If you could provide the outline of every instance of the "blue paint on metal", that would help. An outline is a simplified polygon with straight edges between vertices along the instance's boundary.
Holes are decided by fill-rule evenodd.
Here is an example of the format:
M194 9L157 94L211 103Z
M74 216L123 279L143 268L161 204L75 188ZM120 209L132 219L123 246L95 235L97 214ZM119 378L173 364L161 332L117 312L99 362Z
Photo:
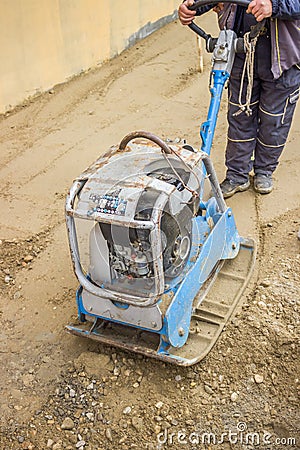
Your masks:
M212 143L216 126L217 119L220 107L221 98L224 86L229 77L229 73L221 70L213 70L212 73L213 84L210 88L211 98L207 117L206 121L202 123L200 130L200 136L202 140L202 145L201 150L210 155Z
M230 209L228 209L221 217L208 236L202 247L200 255L185 278L184 282L179 285L165 316L168 340L173 347L181 347L186 341L188 336L192 310L193 300L209 276L215 265L220 260L234 258L237 254L239 250L240 239ZM202 218L196 218L197 221Z
M81 322L85 322L86 321L85 316L86 311L84 309L82 303L82 298L81 296L83 288L80 285L76 292L76 299L78 314L78 318Z
M221 215L218 211L218 206L215 197L211 197L205 204L204 207L206 211L206 213L205 218L207 222L210 217L215 225L219 219L220 219Z
M163 326L160 330L156 331L137 326L133 327L139 329L153 332L160 335L160 342L158 353L163 354L169 354L167 349L171 346L177 348L184 345L188 337L193 304L194 299L205 282L210 275L215 265L219 260L235 258L239 250L240 239L230 207L222 214L217 213L216 204L211 199L204 205L206 208L206 216L198 216L193 219L193 237L192 248L183 282L174 281L174 286L168 289L167 292L172 291L174 295L163 320ZM132 326L130 324L99 316L96 316L85 310L82 301L82 288L80 287L77 292L77 304L80 319L87 315L128 326ZM211 230L207 221L208 216L212 218L214 225Z

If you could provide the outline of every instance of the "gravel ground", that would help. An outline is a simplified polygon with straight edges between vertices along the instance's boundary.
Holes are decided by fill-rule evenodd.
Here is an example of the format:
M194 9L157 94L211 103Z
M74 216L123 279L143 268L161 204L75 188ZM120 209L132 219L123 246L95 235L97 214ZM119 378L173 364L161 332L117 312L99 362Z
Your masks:
M203 361L189 368L181 368L121 351L67 334L64 327L76 319L75 292L78 285L72 270L65 227L64 210L65 197L73 179L94 160L131 130L146 129L164 138L184 137L193 145L199 145L199 117L205 117L208 103L208 75L210 60L205 55L204 74L197 73L197 48L190 32L175 22L165 27L108 63L50 91L0 119L0 168L2 184L0 195L0 256L1 378L0 450L40 449L75 449L88 450L143 449L268 450L299 449L299 357L300 242L297 236L300 226L299 183L299 130L294 126L275 178L273 194L259 197L252 189L227 200L233 209L240 234L256 238L258 245L258 256L254 275L245 295L243 307L227 326L216 345ZM224 176L224 147L226 131L226 103L221 108L212 156L219 177ZM211 17L203 17L201 25L212 33ZM294 124L299 123L299 109Z
M259 256L259 276L253 288L249 293L242 309L227 327L217 344L203 362L189 368L180 368L92 343L74 361L66 361L65 367L51 387L49 396L26 423L17 423L14 418L14 405L8 423L2 427L1 449L79 449L83 450L106 449L206 448L217 449L285 448L294 449L299 448L299 370L297 329L299 325L298 309L300 300L300 244L297 237L299 209L263 226L261 230L264 254ZM19 261L30 260L26 256L42 251L43 245L25 241L25 243L1 242L1 271L13 279L14 269L29 270L32 259L24 264ZM22 376L23 391L39 390L39 380L33 370ZM51 356L43 358L40 364L51 365ZM15 290L2 285L9 297ZM45 240L44 235L37 242ZM74 337L75 342L82 339Z

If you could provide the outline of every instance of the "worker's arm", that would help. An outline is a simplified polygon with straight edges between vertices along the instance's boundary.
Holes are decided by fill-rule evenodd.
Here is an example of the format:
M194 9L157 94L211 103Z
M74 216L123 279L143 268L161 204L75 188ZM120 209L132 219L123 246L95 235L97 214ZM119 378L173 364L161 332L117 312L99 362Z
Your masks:
M300 4L299 0L272 0L272 2L273 12L272 17L274 17L286 20L300 19Z
M262 21L264 19L272 16L272 1L270 0L252 0L248 6L247 13L252 13L255 17L258 22Z
M186 25L190 24L197 15L201 15L210 10L214 7L211 5L204 6L197 9L198 10L191 11L188 7L193 5L194 4L194 0L186 0L179 6L178 10L178 14L180 22L184 25Z
M299 0L252 0L249 5L247 11L248 13L252 13L256 18L257 21L260 21L268 17L281 18L279 19L287 20L300 19L300 4Z

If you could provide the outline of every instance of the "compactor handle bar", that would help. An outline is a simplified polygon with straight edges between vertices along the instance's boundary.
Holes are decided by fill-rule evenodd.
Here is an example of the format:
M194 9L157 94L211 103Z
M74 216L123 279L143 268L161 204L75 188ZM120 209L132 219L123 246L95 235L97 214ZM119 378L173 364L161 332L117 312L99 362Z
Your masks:
M188 25L190 29L205 40L207 45L206 46L208 51L213 51L214 46L217 40L213 38L197 25L193 22ZM221 2L217 0L196 0L193 5L187 7L191 10L196 10L200 7L210 5L215 5ZM252 39L259 34L265 23L265 19L262 21L257 23L257 24L251 32L249 37ZM251 0L225 0L221 3L232 3L236 5L242 6L247 8ZM243 48L243 44L242 40L238 43L237 50L239 52L244 52ZM201 15L206 13L208 11L204 11ZM211 45L208 44L211 39Z
M194 2L194 4L188 7L191 10L195 10L202 6L213 5L220 3L220 1L218 0L198 0ZM234 4L246 7L248 7L250 0L223 0L222 3L234 3Z

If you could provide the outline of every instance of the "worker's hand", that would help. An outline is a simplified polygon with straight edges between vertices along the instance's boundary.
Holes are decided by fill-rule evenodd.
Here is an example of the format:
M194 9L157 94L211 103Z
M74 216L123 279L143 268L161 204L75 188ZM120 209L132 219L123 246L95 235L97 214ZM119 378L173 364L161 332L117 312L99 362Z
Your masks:
M223 10L224 6L224 3L218 3L213 9L214 12L219 13Z
M178 11L178 13L179 19L182 25L187 25L191 23L195 17L196 11L192 11L188 9L188 6L192 6L194 4L194 0L186 0L179 6Z
M252 13L255 17L258 22L262 21L263 19L271 16L272 14L272 1L270 0L252 0L248 6L247 13Z

